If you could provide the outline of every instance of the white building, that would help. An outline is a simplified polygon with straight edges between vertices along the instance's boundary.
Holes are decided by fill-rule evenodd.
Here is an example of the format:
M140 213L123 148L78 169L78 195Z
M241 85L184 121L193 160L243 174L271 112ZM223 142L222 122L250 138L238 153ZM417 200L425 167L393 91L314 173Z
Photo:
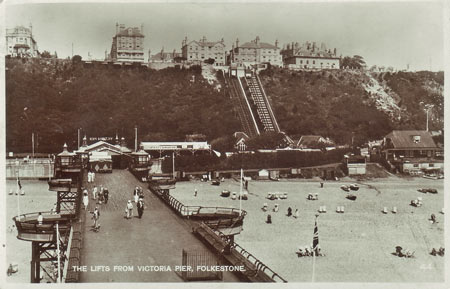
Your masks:
M28 28L21 26L16 27L11 29L6 29L6 55L9 55L13 57L38 57L39 55L37 44L33 37L32 32L32 27Z

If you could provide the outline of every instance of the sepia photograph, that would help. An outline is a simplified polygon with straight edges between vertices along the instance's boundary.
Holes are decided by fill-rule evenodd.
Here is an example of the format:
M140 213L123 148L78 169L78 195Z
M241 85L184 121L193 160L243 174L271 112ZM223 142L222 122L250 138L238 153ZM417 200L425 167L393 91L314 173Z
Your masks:
M1 191L2 289L34 283L69 283L114 285L181 286L235 286L239 283L276 283L280 286L323 284L328 287L366 283L380 287L413 285L417 288L448 288L446 281L444 175L444 72L449 51L448 4L443 1L361 1L211 2L199 1L89 2L42 2L9 0L1 2L0 45L0 83L2 104L1 150Z

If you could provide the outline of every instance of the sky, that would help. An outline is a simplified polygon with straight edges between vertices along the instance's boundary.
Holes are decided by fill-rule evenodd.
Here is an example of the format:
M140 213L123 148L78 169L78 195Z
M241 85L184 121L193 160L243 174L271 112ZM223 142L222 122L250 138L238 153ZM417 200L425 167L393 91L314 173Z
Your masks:
M75 56L77 54L88 60L88 52L93 59L104 59L105 51L110 52L112 39L115 33L116 23L123 24L127 27L140 27L143 23L145 39L144 43L145 59L150 48L152 56L164 47L165 51L181 50L181 42L187 36L189 40L199 40L205 35L209 41L218 41L224 37L227 50L231 49L232 44L238 37L241 44L252 40L259 36L262 42L274 43L277 39L281 45L293 42L303 43L307 41L327 44L327 48L336 48L338 56L362 55L369 67L374 65L406 69L408 63L411 70L444 70L444 48L443 1L438 1L392 2L328 2L238 3L221 4L216 3L98 3L16 4L21 2L5 2L5 25L9 28L19 25L28 26L32 24L34 37L41 52L45 50L57 53L61 59L72 55L72 42Z

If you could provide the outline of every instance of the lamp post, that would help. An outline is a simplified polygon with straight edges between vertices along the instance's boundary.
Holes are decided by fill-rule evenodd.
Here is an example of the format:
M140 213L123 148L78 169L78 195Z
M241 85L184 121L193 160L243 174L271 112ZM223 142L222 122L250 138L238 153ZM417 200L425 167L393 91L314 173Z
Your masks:
M426 131L429 131L429 114L430 110L435 106L431 104L425 104L424 102L420 102L420 104L424 106L424 110L426 113Z

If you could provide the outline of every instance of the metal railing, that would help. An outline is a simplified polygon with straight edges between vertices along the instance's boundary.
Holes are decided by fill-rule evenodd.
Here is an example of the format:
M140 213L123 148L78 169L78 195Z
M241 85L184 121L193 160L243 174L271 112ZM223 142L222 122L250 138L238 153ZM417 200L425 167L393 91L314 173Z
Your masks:
M181 216L189 218L196 217L203 217L207 216L213 219L211 220L205 220L200 224L199 228L203 228L204 232L210 232L203 238L208 238L212 246L216 248L224 246L224 240L229 239L226 235L216 229L220 228L236 226L240 226L243 224L243 220L247 213L245 210L240 210L235 208L219 207L186 206L168 193L168 191L160 190L155 186L150 185L149 189L164 201ZM236 243L234 241L231 248L236 250L244 259L255 266L256 270L261 272L268 276L274 282L287 282L287 281L250 253ZM233 217L224 219L220 219L219 216L223 216L226 215L235 216ZM215 220L214 216L218 216Z

